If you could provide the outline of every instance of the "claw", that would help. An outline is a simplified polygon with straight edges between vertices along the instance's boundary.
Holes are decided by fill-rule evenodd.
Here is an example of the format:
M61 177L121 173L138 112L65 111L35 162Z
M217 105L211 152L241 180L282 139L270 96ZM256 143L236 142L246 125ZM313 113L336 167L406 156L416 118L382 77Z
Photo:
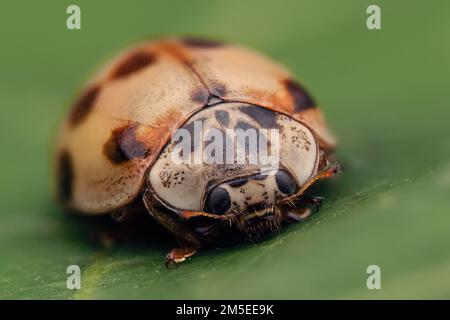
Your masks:
M323 197L305 197L301 199L306 202L308 204L314 207L314 208L316 212L319 211L320 208L324 199Z
M165 264L168 269L173 265L178 266L176 265L184 261L188 258L192 256L198 251L199 247L197 246L190 246L188 247L180 247L172 249L166 256L166 260Z
M285 212L284 217L285 221L292 222L299 222L305 219L311 215L312 213L312 209L306 207L301 209L290 208Z
M167 269L170 269L171 266L173 266L177 267L177 262L176 262L172 259L168 257L168 254L166 257L165 265Z

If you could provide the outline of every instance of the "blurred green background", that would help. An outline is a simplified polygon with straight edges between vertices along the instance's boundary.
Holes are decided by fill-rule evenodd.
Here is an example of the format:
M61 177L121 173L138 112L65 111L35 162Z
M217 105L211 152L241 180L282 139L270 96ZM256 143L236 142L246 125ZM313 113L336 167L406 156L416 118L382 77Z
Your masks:
M0 196L0 299L70 298L192 298L339 298L450 298L450 107L449 103L450 45L450 1L348 1L318 0L266 1L258 0L200 1L2 1L0 5L0 111L1 167ZM123 47L146 37L182 34L206 36L254 47L288 66L311 90L318 99L340 142L338 155L344 164L344 174L321 192L327 199L319 213L301 224L290 226L278 236L258 244L204 252L173 270L166 270L163 263L169 245L140 246L124 245L108 248L92 245L79 237L78 224L72 223L53 199L50 176L51 143L57 124L88 75L99 65ZM379 4L382 11L382 30L370 31L366 28L366 9L369 4ZM66 6L77 3L81 7L82 31L66 30ZM66 290L66 267L77 263L82 269L82 290ZM368 290L366 268L371 264L380 265L382 274L382 290Z

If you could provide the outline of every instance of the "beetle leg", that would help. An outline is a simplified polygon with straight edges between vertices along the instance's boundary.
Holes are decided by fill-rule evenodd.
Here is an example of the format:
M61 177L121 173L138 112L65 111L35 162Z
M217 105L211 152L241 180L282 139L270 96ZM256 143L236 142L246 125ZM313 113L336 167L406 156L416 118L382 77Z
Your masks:
M282 217L284 222L291 223L295 223L305 219L310 216L313 212L313 210L309 207L299 207L301 208L295 207L284 207L282 211Z
M302 196L300 199L292 201L292 205L283 205L282 216L284 221L291 222L298 222L308 217L313 213L317 212L319 210L322 203L323 199L322 197L307 196Z
M192 231L188 229L178 216L175 216L169 212L162 211L147 192L144 192L143 201L149 213L158 223L175 236L178 241L180 242L181 246L173 249L166 255L166 266L168 266L182 262L187 258L195 254L201 246L200 240L197 237Z
M197 246L193 245L195 246L186 246L173 248L166 256L166 260L165 264L168 269L171 265L175 265L184 261L188 258L192 256L197 252L200 247L201 246Z
M315 210L315 212L319 211L320 208L324 199L323 197L315 196L303 196L299 199L299 203L303 203L308 206L313 207ZM296 203L295 200L294 203Z

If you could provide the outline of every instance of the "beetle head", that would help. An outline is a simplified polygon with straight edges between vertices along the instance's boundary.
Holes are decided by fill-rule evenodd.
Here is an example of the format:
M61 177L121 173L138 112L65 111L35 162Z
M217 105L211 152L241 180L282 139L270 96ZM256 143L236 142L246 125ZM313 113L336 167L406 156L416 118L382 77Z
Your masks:
M226 221L249 235L260 234L266 231L277 231L282 217L276 202L293 194L310 178L317 172L319 157L319 148L311 131L301 123L285 116L257 106L239 103L222 103L203 109L191 117L166 146L149 172L147 187L152 190L156 197L168 207L188 218L196 212L214 221ZM239 141L239 134L244 134L244 138ZM255 130L254 134L248 134L251 130Z
M265 231L275 231L279 229L281 219L281 215L277 204L277 200L294 194L299 188L296 180L293 175L283 169L279 169L275 174L260 174L233 178L209 189L204 200L203 211L219 215L232 214L231 219L239 229L253 237Z

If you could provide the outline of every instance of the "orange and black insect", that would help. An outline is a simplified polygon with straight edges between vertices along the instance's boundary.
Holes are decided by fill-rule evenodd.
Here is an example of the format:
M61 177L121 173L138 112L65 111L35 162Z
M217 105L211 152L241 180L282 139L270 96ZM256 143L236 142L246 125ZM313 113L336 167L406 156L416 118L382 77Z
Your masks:
M309 213L311 205L318 206L319 198L306 198L303 191L320 179L331 177L338 171L338 164L330 162L330 156L335 147L335 142L314 99L282 66L247 48L218 42L198 39L163 39L158 41L142 43L122 53L92 78L72 107L60 129L56 143L55 164L59 197L68 208L86 215L100 215L120 211L126 214L128 206L137 204L143 214L148 214L177 238L181 244L167 255L167 263L178 263L193 255L204 242L222 238L226 232L237 231L255 240L265 233L279 231L282 221L298 221ZM221 132L236 128L273 129L279 130L279 168L270 175L261 174L261 166L257 164L212 164L203 162L198 164L173 163L170 153L177 145L171 138L178 129L192 130L196 121L202 123L203 129L215 129ZM201 217L202 224L190 223ZM193 146L189 152L197 152Z

